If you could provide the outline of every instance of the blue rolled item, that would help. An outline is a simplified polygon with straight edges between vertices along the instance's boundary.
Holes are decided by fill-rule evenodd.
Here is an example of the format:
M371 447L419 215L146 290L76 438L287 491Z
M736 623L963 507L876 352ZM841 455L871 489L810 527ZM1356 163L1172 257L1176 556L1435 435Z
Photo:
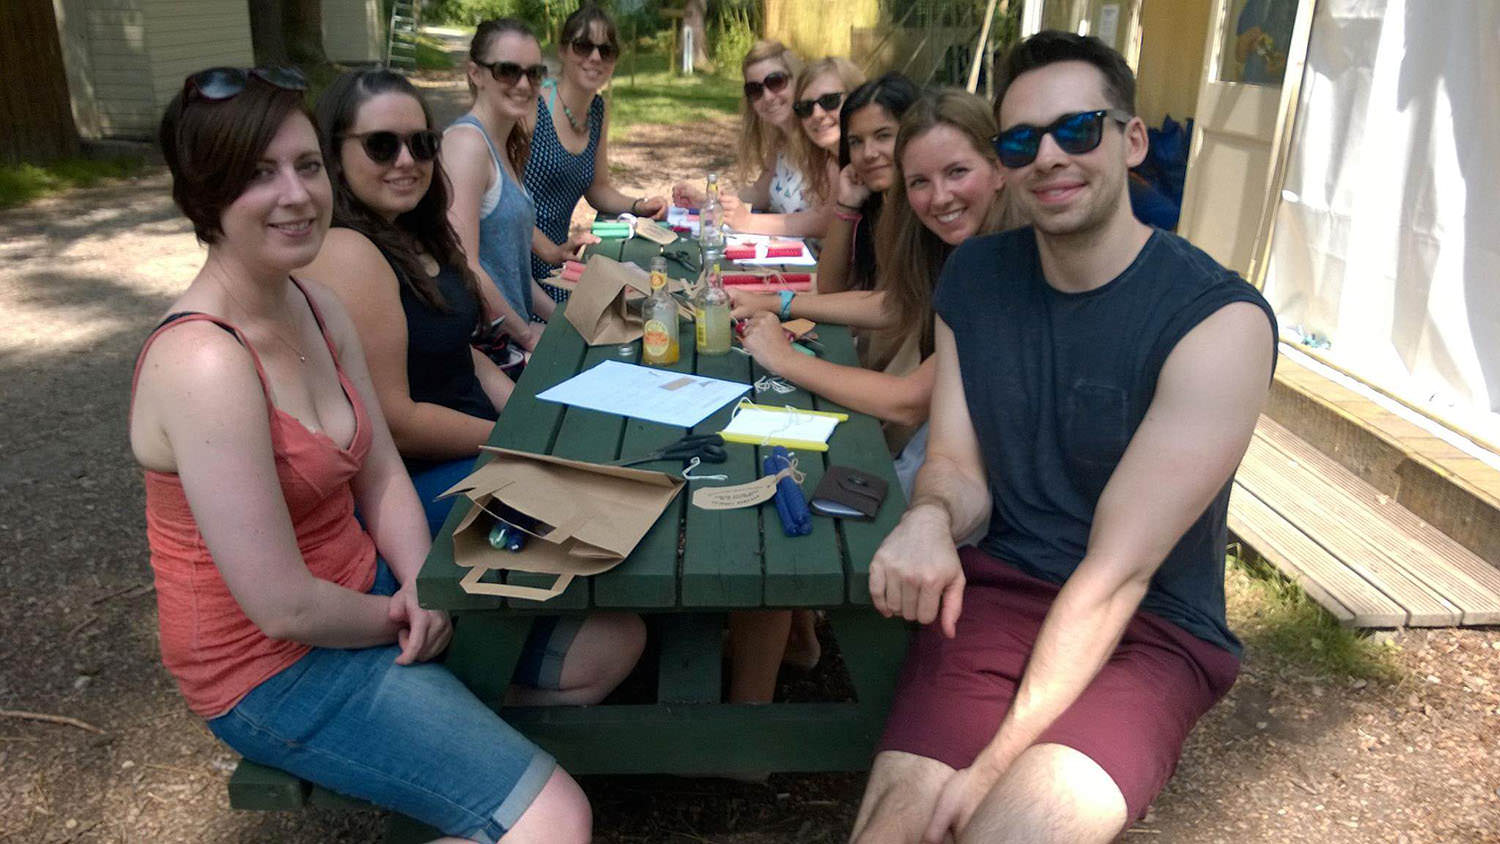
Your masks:
M774 502L786 536L803 536L812 532L812 515L800 485L789 475L778 480ZM764 476L773 476L791 467L790 454L784 446L774 446L763 461Z

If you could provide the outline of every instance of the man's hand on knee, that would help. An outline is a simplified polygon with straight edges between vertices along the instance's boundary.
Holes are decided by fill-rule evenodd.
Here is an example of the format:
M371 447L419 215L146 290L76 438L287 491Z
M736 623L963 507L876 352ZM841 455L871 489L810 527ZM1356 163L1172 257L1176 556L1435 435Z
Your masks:
M895 615L924 624L939 620L943 635L953 639L961 610L965 580L951 533L950 519L944 507L933 504L919 504L906 512L901 521L882 543L871 561L869 586L873 604L877 610L888 617Z

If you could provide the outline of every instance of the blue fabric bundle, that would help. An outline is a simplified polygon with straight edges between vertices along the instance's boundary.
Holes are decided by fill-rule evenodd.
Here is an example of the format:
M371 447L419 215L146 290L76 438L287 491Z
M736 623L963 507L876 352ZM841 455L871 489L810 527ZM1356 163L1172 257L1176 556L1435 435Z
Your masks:
M774 502L786 536L803 536L812 532L812 515L800 485L792 476L785 476L778 481ZM763 461L764 476L773 476L791 467L790 454L784 446L774 446Z

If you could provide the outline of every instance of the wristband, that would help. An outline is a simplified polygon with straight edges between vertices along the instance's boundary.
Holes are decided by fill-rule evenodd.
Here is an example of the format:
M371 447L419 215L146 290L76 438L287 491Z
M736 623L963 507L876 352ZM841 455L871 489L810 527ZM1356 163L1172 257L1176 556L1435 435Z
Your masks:
M630 211L633 215L637 213L637 206L640 201L642 201L642 198L637 198L632 201L630 207Z
M778 293L780 301L779 314L779 319L784 322L791 320L790 307L795 296L795 292L788 290L783 290Z
M838 202L834 214L835 218L841 221L851 223L857 223L863 218L860 213L845 211L846 206Z

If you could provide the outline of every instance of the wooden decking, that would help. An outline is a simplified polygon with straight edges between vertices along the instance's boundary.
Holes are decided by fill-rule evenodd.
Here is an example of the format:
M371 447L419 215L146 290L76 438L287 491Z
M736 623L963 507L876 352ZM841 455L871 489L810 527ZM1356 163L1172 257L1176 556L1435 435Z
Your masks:
M1234 534L1297 583L1344 624L1363 627L1488 625L1500 623L1500 571L1271 419L1263 416L1235 480L1228 523Z

